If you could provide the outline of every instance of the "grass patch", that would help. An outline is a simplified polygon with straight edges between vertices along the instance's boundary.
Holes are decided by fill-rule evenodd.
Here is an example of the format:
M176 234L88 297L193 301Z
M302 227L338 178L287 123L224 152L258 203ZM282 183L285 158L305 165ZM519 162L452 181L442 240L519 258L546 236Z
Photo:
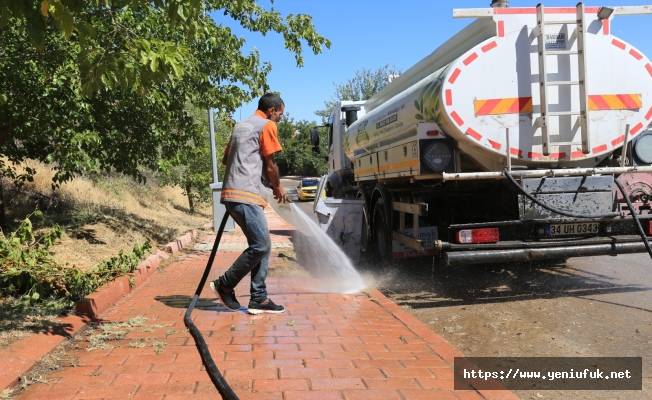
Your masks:
M86 177L80 177L62 185L56 190L52 190L52 177L55 171L49 166L36 162L27 162L23 166L36 170L33 182L26 182L22 187L16 187L6 180L2 181L7 218L9 225L7 232L15 230L35 209L42 211L42 217L33 221L33 242L39 242L57 223L61 229L61 238L47 248L47 256L55 260L58 271L91 271L117 255L131 252L135 243L150 242L153 250L161 249L168 242L193 229L198 229L212 218L211 208L204 204L197 205L194 215L187 212L187 199L180 188L158 185L152 174L147 175L147 184L141 184L131 179L113 174L96 174ZM45 332L56 328L56 317L70 310L72 302L65 303L48 295L32 298L34 290L28 289L29 299L23 299L14 292L0 284L0 350L35 332Z

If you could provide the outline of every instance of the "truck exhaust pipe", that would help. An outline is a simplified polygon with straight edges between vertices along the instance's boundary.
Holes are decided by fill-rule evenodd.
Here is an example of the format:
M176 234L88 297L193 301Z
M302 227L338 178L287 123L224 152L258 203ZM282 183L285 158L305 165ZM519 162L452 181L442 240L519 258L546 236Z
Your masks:
M504 7L508 7L509 5L509 1L507 0L493 0L491 4L491 7L498 8Z

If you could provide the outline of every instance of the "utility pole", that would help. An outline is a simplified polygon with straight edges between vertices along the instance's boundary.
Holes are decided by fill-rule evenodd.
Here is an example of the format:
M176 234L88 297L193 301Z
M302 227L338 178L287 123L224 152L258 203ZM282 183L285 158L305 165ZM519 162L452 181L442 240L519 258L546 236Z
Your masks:
M219 182L215 135L213 116L213 109L208 109L209 129L212 163L213 183L209 185L211 189L213 197L213 230L217 232L223 217L227 213L225 206L220 201L223 182ZM223 231L228 232L235 230L235 224L233 219L229 218Z

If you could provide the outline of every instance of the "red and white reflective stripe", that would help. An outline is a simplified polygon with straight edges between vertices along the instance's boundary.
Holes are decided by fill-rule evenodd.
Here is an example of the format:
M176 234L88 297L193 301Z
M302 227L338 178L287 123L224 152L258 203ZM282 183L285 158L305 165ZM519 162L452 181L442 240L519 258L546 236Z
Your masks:
M497 42L495 41L493 41L488 44L482 47L481 50L485 53L497 47Z
M494 141L490 139L487 139L487 143L492 147L497 150L500 150L502 146L501 144Z
M611 43L615 46L621 49L621 50L625 50L626 48L626 44L616 39L613 39Z
M504 37L505 33L504 28L504 21L500 20L502 21L498 21L497 26L498 33L498 37Z
M482 139L482 135L481 135L477 132L471 128L468 128L466 132L466 134L472 137L476 140L479 141Z
M603 144L598 146L592 149L592 153L598 153L606 151L608 147L607 148L607 144Z
M643 57L644 56L633 49L630 49L629 54L635 58L636 59L640 61Z
M454 111L449 114L460 127L464 125L464 122L461 118L457 113L457 112Z
M603 31L604 35L609 35L610 33L610 21L609 19L605 19L604 21L603 19Z
M456 68L449 78L449 83L454 84L457 79L461 73L462 71L458 68Z
M551 153L547 158L547 159L552 160L556 160L565 159L567 156L567 154L563 152L559 152L561 153ZM543 154L535 152L529 152L528 154L529 158L534 159L546 159Z
M500 15L523 14L536 14L536 8L494 8L494 15ZM578 9L569 7L552 7L548 8L545 8L545 14L571 14L576 15ZM585 13L597 13L600 7L585 7Z
M633 136L640 132L643 128L643 124L641 123L639 123L630 130L631 135Z
M621 136L611 141L613 147L617 146L618 144L623 143L625 139L625 135L621 135Z
M473 53L463 61L464 65L467 66L469 65L478 58L477 52L476 54L475 52Z
M510 153L513 155L515 155L522 158L522 155L523 151L519 149L515 148L510 148Z

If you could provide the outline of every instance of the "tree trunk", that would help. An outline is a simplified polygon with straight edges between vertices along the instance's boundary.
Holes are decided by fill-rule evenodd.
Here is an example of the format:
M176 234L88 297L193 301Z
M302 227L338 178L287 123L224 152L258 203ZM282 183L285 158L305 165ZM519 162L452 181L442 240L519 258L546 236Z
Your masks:
M4 199L3 180L1 176L0 179L0 227L4 233L7 228Z
M187 194L189 205L190 213L194 213L194 206L191 191L191 184L187 183L185 187L185 190Z

